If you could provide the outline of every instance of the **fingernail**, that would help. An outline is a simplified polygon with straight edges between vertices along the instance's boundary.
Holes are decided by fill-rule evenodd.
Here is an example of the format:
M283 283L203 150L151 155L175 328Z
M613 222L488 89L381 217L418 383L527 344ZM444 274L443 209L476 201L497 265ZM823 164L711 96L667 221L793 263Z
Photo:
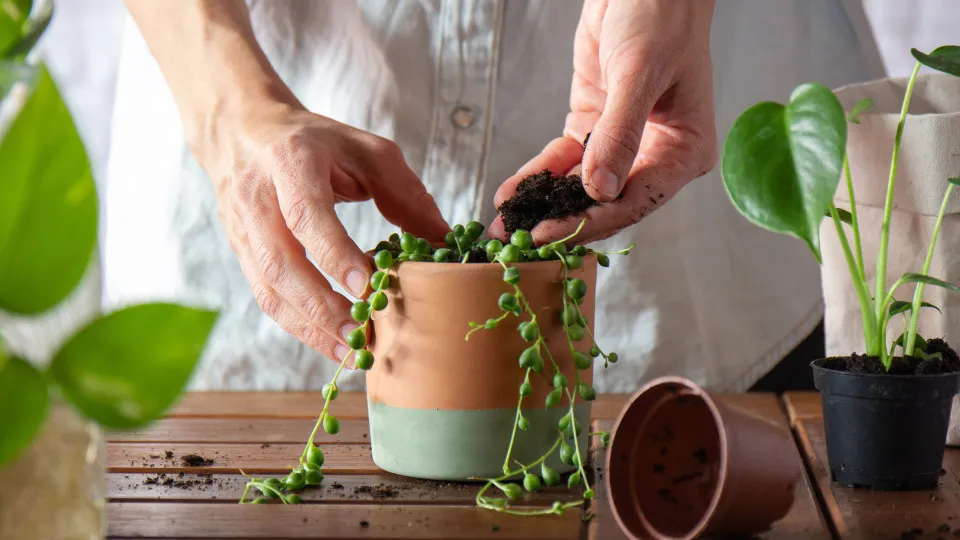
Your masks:
M338 344L335 348L334 353L336 357L334 360L338 362L342 361L350 353L351 349L343 344Z
M619 181L616 175L609 171L603 168L597 168L590 177L589 182L595 189L607 197L614 198L619 195Z
M360 298L363 296L366 291L368 279L365 273L357 270L354 270L349 272L346 278L346 284L348 288L355 297Z
M351 332L359 328L359 325L354 323L348 323L341 327L340 333L343 339L346 340Z

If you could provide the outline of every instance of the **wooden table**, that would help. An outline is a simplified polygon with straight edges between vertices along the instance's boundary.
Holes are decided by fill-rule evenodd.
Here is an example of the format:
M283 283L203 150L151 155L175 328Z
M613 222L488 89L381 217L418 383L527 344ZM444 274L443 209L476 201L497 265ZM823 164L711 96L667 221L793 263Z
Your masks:
M110 538L329 539L356 538L396 539L509 538L619 540L624 538L613 519L602 488L603 462L592 462L599 495L587 510L597 516L585 524L580 512L537 518L515 517L474 508L475 485L418 481L399 477L380 471L371 460L364 395L342 393L335 403L335 413L341 420L341 432L334 437L321 432L317 439L326 454L324 485L301 492L305 505L236 505L246 482L240 471L253 475L283 475L295 464L323 402L319 393L200 392L189 394L169 416L142 432L108 436L108 534ZM960 538L960 493L960 451L948 450L940 489L932 492L887 493L845 489L831 485L826 467L822 420L817 394L792 394L781 398L766 394L722 395L722 399L794 428L799 450L791 459L803 459L807 467L791 512L762 538L775 539L865 538ZM627 395L603 395L594 403L594 430L609 430ZM212 459L212 464L185 466L182 457L191 455ZM558 494L537 493L530 504L551 502Z

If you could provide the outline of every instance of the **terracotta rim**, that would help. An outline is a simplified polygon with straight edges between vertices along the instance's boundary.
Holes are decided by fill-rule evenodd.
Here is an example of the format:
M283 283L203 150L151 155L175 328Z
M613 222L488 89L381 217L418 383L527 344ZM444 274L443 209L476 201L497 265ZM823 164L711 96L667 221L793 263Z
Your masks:
M642 526L652 535L659 538L669 538L677 540L693 540L705 530L716 512L727 477L728 461L728 441L719 409L706 391L689 379L677 376L665 376L650 381L630 398L629 405L622 410L613 428L612 439L615 437L625 417L636 414L644 414L644 419L637 433L638 437L645 432L645 427L650 418L663 403L676 397L677 393L672 393L659 400L646 410L637 410L638 397L663 385L680 385L682 395L696 396L705 404L714 420L717 434L720 460L717 471L717 478L711 499L701 518L685 536L668 536L661 533L650 524L635 497L636 491L631 491L633 509L637 514ZM612 512L620 529L634 540L640 540L629 529L622 519L611 499ZM611 476L608 472L605 476L606 491L612 495ZM607 451L607 464L611 463L611 452L613 448L612 442Z

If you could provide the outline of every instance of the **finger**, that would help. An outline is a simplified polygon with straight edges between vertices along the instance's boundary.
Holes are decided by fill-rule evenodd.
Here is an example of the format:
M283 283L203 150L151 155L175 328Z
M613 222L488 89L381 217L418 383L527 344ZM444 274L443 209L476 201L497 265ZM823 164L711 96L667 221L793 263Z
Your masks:
M546 170L550 171L552 175L564 175L573 167L579 163L583 155L583 147L582 142L571 137L565 136L553 140L536 156L519 169L516 174L506 180L498 189L494 198L494 204L498 207L515 194L517 185L527 176Z
M284 223L274 186L261 176L251 181L254 185L245 207L240 212L248 239L252 266L257 269L258 277L270 288L261 293L265 295L272 291L299 313L302 326L308 326L324 332L334 339L344 343L348 334L359 326L349 315L351 304L347 299L333 291L329 284L305 256L304 249ZM289 332L293 322L288 320L285 327ZM361 253L360 258L366 262L366 258Z
M274 218L270 230L288 242L294 239L310 253L317 266L348 290L354 297L361 298L366 295L372 270L370 261L349 236L334 210L335 198L330 184L329 169L325 163L318 163L316 155L308 150L296 149L276 162L273 179L279 209L268 209ZM339 300L335 303L347 303L346 299L334 294Z
M426 190L425 186L407 164L399 147L391 141L377 137L363 142L372 169L370 175L375 177L366 179L378 209L389 222L405 231L433 242L442 242L445 235L451 228L444 218L434 199Z

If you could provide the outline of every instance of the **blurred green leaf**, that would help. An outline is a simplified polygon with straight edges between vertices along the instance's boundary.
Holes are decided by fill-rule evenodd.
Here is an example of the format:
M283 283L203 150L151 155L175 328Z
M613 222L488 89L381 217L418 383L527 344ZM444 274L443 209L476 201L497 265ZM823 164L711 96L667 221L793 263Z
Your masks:
M32 6L32 0L0 0L0 56L4 55L9 48L20 40L23 30L24 24L30 13Z
M79 283L91 258L96 239L97 219L97 203L95 185L85 150L67 108L46 68L40 66L32 93L0 143L0 309L23 314L36 314L52 308L65 298Z
M873 105L872 98L863 98L856 103L849 114L846 120L850 123L859 124L860 122L859 117L863 114L871 109Z
M23 27L20 40L6 51L5 56L12 59L21 60L30 52L42 36L52 20L54 3L50 1L42 5L41 9L30 18Z
M110 429L128 429L140 427L156 419L171 406L189 380L217 317L218 313L168 304L146 304L126 308L95 320L72 337L55 356L49 370L52 379L60 386L66 399L94 421Z
M926 66L941 72L960 77L960 46L952 45L946 45L937 48L928 55L914 48L911 49L911 53L917 61Z
M0 468L18 456L34 439L42 426L46 417L49 403L47 384L41 373L22 359L11 357L0 368L0 411L4 411L0 418Z
M803 84L795 90L786 106L771 102L760 103L746 110L735 122L729 133L724 147L721 168L724 185L738 211L751 222L770 231L792 235L805 241L820 262L819 226L831 203L840 178L846 139L846 120L842 106L829 88L815 83Z

